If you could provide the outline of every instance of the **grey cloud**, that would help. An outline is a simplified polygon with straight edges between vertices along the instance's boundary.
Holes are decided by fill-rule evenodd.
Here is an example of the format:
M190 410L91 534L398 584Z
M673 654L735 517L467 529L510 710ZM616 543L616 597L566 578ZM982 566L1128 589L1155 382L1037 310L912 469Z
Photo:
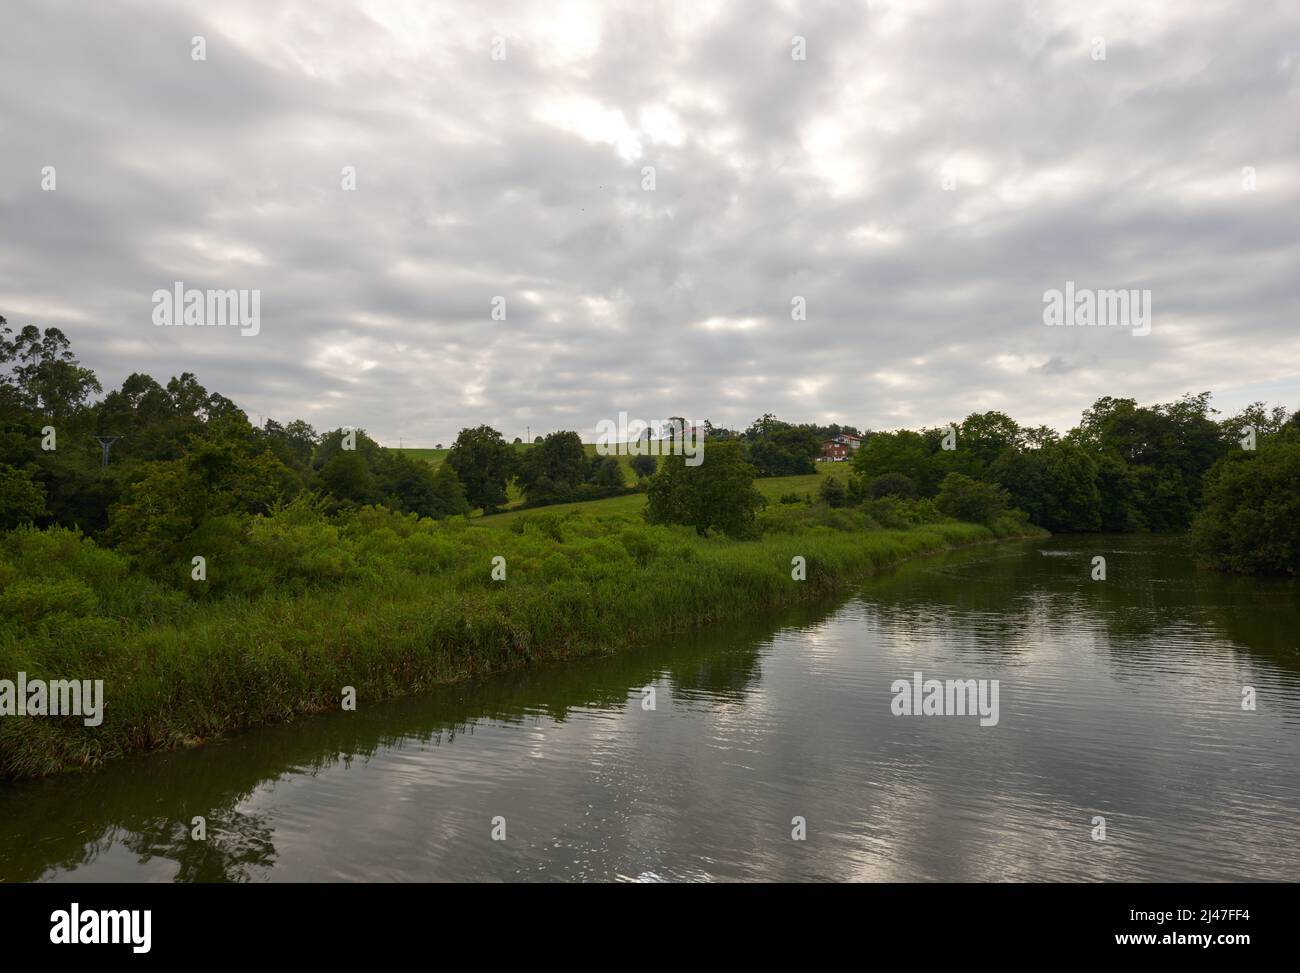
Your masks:
M0 311L15 324L59 325L109 387L139 369L163 379L187 369L255 414L365 427L384 442L447 443L461 426L491 421L508 435L592 426L621 410L648 417L683 413L741 427L762 412L877 427L945 422L979 408L1002 407L1027 423L1066 426L1103 393L1158 400L1213 387L1225 409L1267 386L1300 401L1296 241L1300 13L1280 3L1239 10L1120 4L1091 8L1085 20L1070 3L746 4L593 4L570 23L529 4L370 5L367 12L294 2L10 3L0 44L0 220ZM148 295L178 278L195 287L261 287L264 296L260 336L152 328ZM1089 287L1151 287L1156 313L1151 336L1043 327L1042 294L1070 279ZM488 44L498 30L507 37L507 60L492 62ZM39 191L41 166L58 166L59 190ZM191 35L208 37L208 62L190 61ZM1088 58L1093 33L1108 36L1107 61ZM808 61L789 59L792 35L807 37ZM341 166L357 167L357 192L339 189ZM489 301L506 296L508 321L491 322ZM808 299L808 321L789 319L794 294ZM657 191L641 191L641 166L656 166ZM1257 167L1258 191L1241 190L1241 167ZM942 189L943 164L955 164L957 189Z

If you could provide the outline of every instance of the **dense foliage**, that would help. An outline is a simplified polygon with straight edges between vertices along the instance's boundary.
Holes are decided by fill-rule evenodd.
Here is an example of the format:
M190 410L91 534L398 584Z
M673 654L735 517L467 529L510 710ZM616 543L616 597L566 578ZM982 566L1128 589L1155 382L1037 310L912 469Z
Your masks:
M648 485L647 520L651 523L691 525L702 536L714 529L734 538L753 536L756 530L756 515L766 501L753 485L756 470L745 459L739 442L721 441L707 449L703 462L691 467L681 455L668 455Z
M363 704L444 682L535 662L603 651L726 618L816 598L866 572L925 551L1022 532L1014 521L988 528L945 521L884 531L867 513L800 504L760 539L740 542L701 535L691 527L650 526L635 514L609 516L531 510L500 530L472 526L463 517L434 520L370 506L329 511L302 495L289 505L252 517L247 529L226 536L229 555L210 559L207 585L176 577L157 579L135 569L133 559L66 528L22 528L0 536L0 672L24 671L34 679L86 675L104 679L110 699L102 726L87 729L78 719L0 720L0 778L44 774L98 763L133 751L181 746L246 727L340 706L340 687L353 686ZM806 582L791 581L791 559L796 554L807 560ZM186 592L215 586L230 596L195 601ZM492 561L500 556L509 567L508 578L493 581Z
M331 516L372 506L434 519L495 512L513 501L528 507L605 498L645 489L648 519L743 538L759 530L762 499L753 486L754 477L811 475L826 439L857 428L788 423L766 413L741 433L704 422L705 462L689 467L680 455L623 457L590 455L576 431L557 431L529 443L511 443L488 425L464 429L438 466L381 446L358 428L318 432L305 420L267 420L257 428L230 399L206 389L188 372L162 383L137 372L106 394L58 329L10 328L0 317L0 531L25 525L72 528L124 553L155 577L184 577L193 556L245 549L259 520L302 499ZM839 478L784 501L895 518L905 508L986 524L1016 509L1050 531L1185 531L1194 524L1198 550L1209 564L1235 571L1294 571L1299 549L1288 523L1298 491L1288 447L1300 433L1300 416L1257 403L1229 418L1216 421L1207 392L1164 404L1140 406L1132 399L1102 397L1063 436L1046 427L1024 428L1002 412L976 413L950 427L866 433L846 483ZM213 590L237 583L228 569Z
M1231 571L1300 574L1300 429L1262 443L1255 452L1240 451L1220 461L1208 472L1203 489L1203 504L1193 524L1193 535L1202 557L1214 566Z
M1287 465L1285 444L1300 434L1300 412L1288 418L1286 410L1255 403L1228 419L1216 421L1206 392L1146 408L1131 399L1102 398L1083 414L1080 424L1062 437L1044 426L1027 430L999 411L974 414L948 428L870 433L854 458L856 481L849 483L849 495L861 499L895 496L933 498L943 513L975 522L1009 508L1023 510L1035 524L1057 532L1186 531L1196 520L1197 549L1206 561L1218 567L1238 571L1294 571L1300 545L1282 523L1300 496L1300 480Z

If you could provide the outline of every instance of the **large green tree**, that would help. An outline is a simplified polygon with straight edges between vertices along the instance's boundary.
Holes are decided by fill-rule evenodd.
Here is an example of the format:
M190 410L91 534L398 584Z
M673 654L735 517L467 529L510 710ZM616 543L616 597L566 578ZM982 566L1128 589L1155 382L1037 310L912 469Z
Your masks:
M1195 519L1192 530L1195 547L1200 557L1214 567L1235 572L1300 574L1300 435L1266 441L1254 451L1238 449L1213 466L1205 481L1203 504Z
M813 426L793 424L779 420L769 412L753 422L744 435L749 447L748 459L762 477L811 474L816 471L815 461L822 448L822 440Z
M757 512L765 503L764 498L752 484L757 472L754 467L745 461L741 446L738 442L722 440L708 446L699 465L689 466L682 455L665 456L658 471L648 480L646 518L651 523L690 525L702 536L715 529L732 537L746 537L756 533Z
M934 503L940 512L957 520L988 525L1005 513L1010 505L1009 498L1004 490L996 485L975 479L960 473L950 473L944 478Z
M481 508L486 512L493 511L505 503L507 495L506 486L518 469L518 452L515 447L505 441L500 432L486 425L461 430L445 461L454 469L462 484L470 506Z
M1007 490L1014 506L1026 512L1032 522L1054 532L1087 532L1102 529L1102 503L1097 462L1086 450L1070 444L1057 443L1034 449L1021 450L1006 448L989 467L989 478Z
M576 488L586 480L589 467L585 450L578 433L571 431L556 431L545 436L541 443L523 453L518 465L517 482L529 503L560 502L571 499Z
M0 376L0 382L23 409L53 419L66 418L86 405L91 394L102 392L102 387L92 370L83 367L72 352L68 338L57 328L47 328L43 331L30 324L16 333L9 328L4 318L0 316L0 365L6 369Z

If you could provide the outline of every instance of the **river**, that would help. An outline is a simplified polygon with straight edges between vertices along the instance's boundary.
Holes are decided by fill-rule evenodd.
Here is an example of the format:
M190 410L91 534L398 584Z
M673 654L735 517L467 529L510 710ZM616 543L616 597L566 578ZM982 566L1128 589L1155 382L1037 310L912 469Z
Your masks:
M1300 872L1300 586L1294 581L1227 578L1194 567L1182 538L1066 536L972 548L904 564L831 603L708 629L645 647L448 687L429 695L252 731L194 750L127 759L92 774L0 785L0 879L57 881L588 880L1146 881L1295 880ZM895 715L892 682L925 678L998 681L997 724L969 715ZM1107 580L1090 579L1096 555L1106 557ZM207 822L204 841L191 837L196 815ZM1254 709L1243 709L1243 688L1254 687Z

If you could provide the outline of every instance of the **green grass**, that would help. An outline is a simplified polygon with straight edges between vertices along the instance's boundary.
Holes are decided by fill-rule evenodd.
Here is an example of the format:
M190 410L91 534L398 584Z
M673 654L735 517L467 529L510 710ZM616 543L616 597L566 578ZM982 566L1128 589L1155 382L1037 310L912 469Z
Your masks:
M425 461L436 467L440 465L450 451L448 448L441 449L429 448L403 448L394 450L400 452L411 458Z
M511 509L504 512L474 519L475 526L495 528L509 527L523 518L543 513L565 516L574 513L584 516L597 517L624 514L639 514L646 502L646 495L642 492L598 500L558 504L526 509Z
M0 573L0 672L46 679L104 679L106 703L103 726L87 729L78 718L0 719L0 777L37 776L96 765L130 753L191 745L246 728L338 708L344 686L355 686L359 707L460 679L546 661L604 652L710 623L815 599L865 574L914 555L1033 530L1017 523L991 528L950 522L904 530L814 529L744 541L697 537L689 528L647 527L633 509L574 517L540 516L507 530L479 530L463 520L436 522L369 509L338 525L312 520L303 507L261 534L266 545L243 556L269 579L257 597L225 596L196 602L126 570L125 560L67 532L20 532L6 539ZM807 581L790 579L791 557L807 558ZM492 558L506 558L507 580L491 580Z
M598 500L560 504L520 510L521 496L508 505L506 512L475 518L475 525L486 527L507 527L529 514L544 511L562 515L576 512L584 515L599 516L614 514L638 513L647 501L643 492ZM810 497L815 500L822 481L826 475L835 475L843 481L851 471L847 463L818 463L818 473L786 477L761 478L754 481L756 487L770 504L777 503L782 496L791 493L799 495L801 499ZM630 482L634 481L629 469Z

